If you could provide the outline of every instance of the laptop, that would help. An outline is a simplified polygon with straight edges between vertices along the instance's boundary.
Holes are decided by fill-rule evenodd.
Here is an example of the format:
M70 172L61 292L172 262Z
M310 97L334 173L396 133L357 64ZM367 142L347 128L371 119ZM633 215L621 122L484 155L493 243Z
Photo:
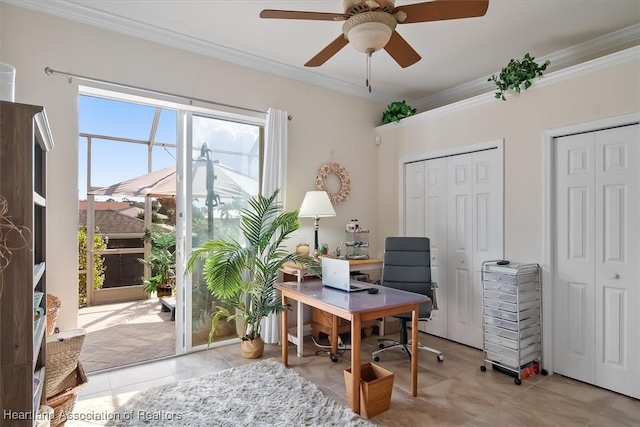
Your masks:
M366 291L369 287L359 281L351 280L350 268L348 260L344 260L326 257L322 257L322 284L325 286L348 292Z

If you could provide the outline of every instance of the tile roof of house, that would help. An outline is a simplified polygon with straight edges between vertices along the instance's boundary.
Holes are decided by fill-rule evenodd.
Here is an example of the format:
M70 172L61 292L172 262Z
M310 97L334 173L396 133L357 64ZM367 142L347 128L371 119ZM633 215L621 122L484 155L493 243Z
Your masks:
M113 210L95 210L95 225L99 230L101 234L133 234L142 235L146 229L143 220L126 215ZM81 210L79 213L79 223L86 226L87 220L87 210Z
M98 211L107 210L117 211L122 209L126 209L130 207L130 202L114 201L95 201L94 204L94 210ZM87 210L88 201L82 199L79 203L79 211Z

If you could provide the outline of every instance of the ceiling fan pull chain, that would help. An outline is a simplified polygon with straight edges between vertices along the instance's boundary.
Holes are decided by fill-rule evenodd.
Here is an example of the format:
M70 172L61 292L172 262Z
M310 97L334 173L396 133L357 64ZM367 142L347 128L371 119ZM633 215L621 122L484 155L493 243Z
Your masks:
M372 92L371 79L371 65L372 51L370 50L368 51L367 52L367 72L366 85L368 88L370 94Z

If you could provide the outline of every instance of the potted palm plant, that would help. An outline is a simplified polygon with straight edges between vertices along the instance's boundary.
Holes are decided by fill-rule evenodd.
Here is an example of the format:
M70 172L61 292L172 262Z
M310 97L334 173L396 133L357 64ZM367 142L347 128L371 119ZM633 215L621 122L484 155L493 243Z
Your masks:
M239 324L238 333L241 340L241 351L244 358L256 358L261 356L264 348L264 343L260 335L262 319L272 313L277 313L290 308L283 305L279 295L273 286L277 281L279 268L286 262L293 261L306 268L317 269L317 261L307 256L287 252L284 247L284 242L299 228L298 211L283 212L281 204L277 201L278 189L270 197L260 195L250 199L247 208L242 210L240 228L245 241L239 242L232 239L211 239L195 249L187 264L187 271L193 271L199 260L203 262L203 276L208 289L218 302L212 316L212 325L208 343L212 342L217 325L222 320L235 320Z

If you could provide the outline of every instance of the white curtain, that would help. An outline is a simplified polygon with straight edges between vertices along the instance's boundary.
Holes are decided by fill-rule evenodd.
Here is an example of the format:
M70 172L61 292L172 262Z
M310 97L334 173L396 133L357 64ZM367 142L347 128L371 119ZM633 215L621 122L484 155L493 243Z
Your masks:
M288 113L285 111L269 108L267 115L267 119L265 133L264 160L262 182L262 194L269 197L276 189L280 189L278 201L285 206L287 157L287 141ZM279 316L275 315L271 315L262 320L262 337L265 343L279 343Z

